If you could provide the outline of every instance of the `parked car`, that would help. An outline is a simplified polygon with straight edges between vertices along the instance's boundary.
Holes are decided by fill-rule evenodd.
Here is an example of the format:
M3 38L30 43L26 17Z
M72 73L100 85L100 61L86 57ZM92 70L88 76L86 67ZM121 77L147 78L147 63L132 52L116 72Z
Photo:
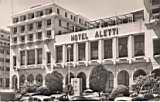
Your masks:
M62 101L69 101L69 99L67 95L63 95L59 97L58 96L57 100Z
M130 97L118 97L113 100L115 101L132 101L132 98Z
M79 96L75 96L71 98L71 101L99 101L99 99L93 97L89 97Z
M31 96L29 99L29 101L40 101L38 102L45 101L55 101L53 99L48 96L37 95L35 96Z

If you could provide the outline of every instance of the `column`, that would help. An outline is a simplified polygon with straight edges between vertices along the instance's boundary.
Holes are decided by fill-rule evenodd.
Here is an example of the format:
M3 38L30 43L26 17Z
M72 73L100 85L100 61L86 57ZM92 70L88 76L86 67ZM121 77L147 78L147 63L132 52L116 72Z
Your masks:
M35 49L35 65L37 65L37 49Z
M62 61L64 65L66 63L67 59L67 50L66 45L63 45L63 61Z
M113 56L114 64L116 64L116 60L118 56L118 42L116 37L115 36L112 40L112 48Z
M104 40L100 39L102 40L99 40L98 45L98 58L100 63L102 63L102 61L104 58Z
M63 87L62 85L63 89L65 89L66 86L65 81L66 78L64 76L63 81Z
M43 74L43 78L42 85L44 88L46 85L45 80L45 76Z
M118 85L117 74L119 73L115 72L114 77L114 87L115 89Z
M78 60L78 44L76 43L75 42L73 46L74 58L74 62L77 62Z
M90 60L90 42L88 40L86 43L85 49L85 53L86 61L87 61L86 65L88 65L88 61Z
M90 88L89 85L89 75L86 79L86 88L89 89Z
M133 60L131 60L134 55L134 37L131 35L129 35L128 40L128 53L129 63L133 62L131 61Z

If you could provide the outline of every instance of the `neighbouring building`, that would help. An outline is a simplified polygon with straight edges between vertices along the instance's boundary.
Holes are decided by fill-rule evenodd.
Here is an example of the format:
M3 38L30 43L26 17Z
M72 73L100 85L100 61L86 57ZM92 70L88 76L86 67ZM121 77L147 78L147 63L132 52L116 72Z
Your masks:
M10 79L9 81L10 75L10 32L2 29L0 29L0 92L2 92L7 89L9 89L9 87L10 83L9 85Z
M92 21L79 15L77 15L55 4L50 4L33 7L27 10L17 14L13 15L13 23L10 27L12 32L10 41L11 45L11 54L10 58L11 60L10 69L11 67L10 76L10 88L17 89L21 87L25 82L34 83L38 82L45 86L45 78L49 73L56 72L60 74L63 78L63 89L67 83L68 79L68 74L70 71L70 77L75 77L82 78L82 85L83 89L90 88L90 75L93 73L91 72L101 64L107 72L106 83L106 89L110 90L115 87L119 84L123 84L129 86L133 84L137 76L149 74L153 72L160 76L160 32L159 28L160 26L159 17L158 13L154 13L152 9L155 1L156 6L160 2L153 0L152 2L149 0L144 2L144 8L139 10L133 11L117 16ZM153 16L157 15L156 18Z

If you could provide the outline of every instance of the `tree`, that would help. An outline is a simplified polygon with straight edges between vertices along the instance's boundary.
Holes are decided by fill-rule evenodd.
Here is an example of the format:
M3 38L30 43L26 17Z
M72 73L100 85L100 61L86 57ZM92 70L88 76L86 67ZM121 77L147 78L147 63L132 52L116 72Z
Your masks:
M99 92L99 96L100 94L100 92L104 91L105 91L106 84L107 80L107 72L108 74L107 69L106 71L102 65L98 65L96 68L95 67L91 73L89 81L90 79L90 88L94 91L95 91Z
M63 77L60 73L56 72L54 72L52 73L47 75L45 81L46 81L46 85L49 90L52 92L50 93L56 93L57 91L62 92L63 88L62 86L63 84Z

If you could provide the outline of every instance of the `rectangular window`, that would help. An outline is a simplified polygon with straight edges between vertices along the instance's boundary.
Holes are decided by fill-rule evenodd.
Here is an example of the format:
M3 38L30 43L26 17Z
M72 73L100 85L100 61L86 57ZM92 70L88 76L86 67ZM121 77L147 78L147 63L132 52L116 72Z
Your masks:
M36 13L36 17L40 17L43 16L43 11L37 11Z
M52 13L52 8L49 8L45 10L45 14L47 15Z
M41 29L42 27L42 21L39 21L35 24L37 25L37 29Z
M9 88L9 78L6 78L6 85L5 83L6 86L4 87Z
M24 33L25 29L25 26L21 26L20 29L21 33Z
M13 34L16 34L17 32L17 27L14 27L13 30Z
M42 64L42 48L38 49L37 50L37 64Z
M28 56L27 60L27 64L30 65L35 64L35 50L28 50L27 53L27 58Z
M51 52L47 52L47 64L50 64L51 62Z
M68 15L66 11L65 14L66 19Z
M78 60L81 61L85 61L85 43L79 43L78 46Z
M20 60L21 65L25 65L25 51L20 51L20 59L21 61Z
M16 56L13 56L13 66L16 66Z
M91 50L90 48L91 52L91 60L97 60L98 58L98 41L95 41L90 43L91 45Z
M118 41L118 45L119 53L119 57L128 57L128 37L123 37L125 38L119 38Z
M19 21L18 17L14 17L16 18L13 18L13 23L17 23Z
M57 13L59 16L60 12L59 8L57 8L57 9Z
M144 35L138 35L134 36L134 55L137 56L144 56Z
M20 16L20 21L25 21L26 20L26 16L24 15L22 16Z
M57 46L56 49L56 63L61 63L63 58L62 57L63 53L62 55L63 51L62 53L62 46Z
M33 23L29 24L28 25L28 30L31 31L33 30Z
M25 42L25 36L21 36L21 42Z
M28 19L33 19L34 17L34 13L29 13L28 15Z
M29 34L28 37L28 41L33 41L33 34Z
M42 38L42 32L38 32L37 35L37 40L41 40Z
M4 79L0 78L0 87L3 87L3 80Z
M108 39L110 40L104 40L104 59L112 58L112 39Z
M5 62L8 63L10 63L10 59L6 58Z
M47 38L51 38L51 30L48 30L46 36Z
M17 37L14 37L13 39L13 43L17 43Z
M67 62L72 61L73 61L73 44L69 45L67 47Z
M60 19L59 22L59 26L62 26L62 23Z
M51 26L51 19L48 19L47 22L47 27Z
M153 42L154 51L154 55L160 55L160 39L154 39Z

